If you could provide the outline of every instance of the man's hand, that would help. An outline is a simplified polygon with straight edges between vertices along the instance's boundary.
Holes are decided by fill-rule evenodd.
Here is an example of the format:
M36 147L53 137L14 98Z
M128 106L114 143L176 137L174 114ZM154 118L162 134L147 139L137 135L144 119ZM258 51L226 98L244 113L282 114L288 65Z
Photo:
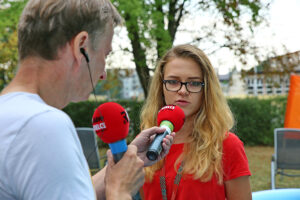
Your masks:
M165 128L155 127L151 127L153 128L146 129L141 132L131 143L131 144L136 146L137 148L137 154L140 159L144 161L144 167L152 165L166 156L168 153L172 144L173 144L173 139L175 135L175 131L165 137L162 144L163 149L161 153L156 161L152 161L147 158L146 154L150 145L154 139L155 135L158 134L165 132Z
M107 153L108 161L105 178L106 192L106 200L115 199L131 199L131 196L135 195L144 182L144 164L142 160L137 156L137 148L133 145L129 145L127 151L122 158L118 163L114 163L112 155L110 149Z

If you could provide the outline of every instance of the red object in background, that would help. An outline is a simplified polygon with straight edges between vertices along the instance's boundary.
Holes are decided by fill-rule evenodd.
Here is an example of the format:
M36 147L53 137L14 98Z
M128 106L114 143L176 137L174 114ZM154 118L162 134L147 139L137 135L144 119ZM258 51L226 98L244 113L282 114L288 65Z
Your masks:
M290 88L287 101L286 111L284 124L284 128L300 128L300 76L298 75L291 75L290 84Z

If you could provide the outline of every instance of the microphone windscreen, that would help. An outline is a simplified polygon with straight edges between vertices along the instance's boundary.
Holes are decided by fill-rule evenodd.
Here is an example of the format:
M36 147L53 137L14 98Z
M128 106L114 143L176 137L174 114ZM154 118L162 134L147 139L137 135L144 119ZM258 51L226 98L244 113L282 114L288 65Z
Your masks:
M185 116L184 112L179 106L173 105L167 105L160 109L159 113L158 111L157 122L158 126L159 126L161 122L165 120L169 121L173 124L174 128L174 130L172 131L176 132L180 130L183 125L185 120Z
M104 142L110 144L126 138L128 134L129 128L129 119L128 115L126 111L122 106L117 103L113 102L106 102L108 103L101 104L95 111L93 115L93 128L96 133L101 139Z

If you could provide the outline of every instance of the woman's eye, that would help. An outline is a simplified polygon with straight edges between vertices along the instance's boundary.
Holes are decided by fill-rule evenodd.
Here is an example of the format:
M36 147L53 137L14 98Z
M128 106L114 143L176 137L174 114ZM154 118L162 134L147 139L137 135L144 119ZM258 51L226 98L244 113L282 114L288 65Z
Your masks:
M178 81L176 80L168 80L168 83L173 85L178 84Z
M193 82L189 82L189 85L196 87L200 86L201 84L201 82L195 81L191 81Z

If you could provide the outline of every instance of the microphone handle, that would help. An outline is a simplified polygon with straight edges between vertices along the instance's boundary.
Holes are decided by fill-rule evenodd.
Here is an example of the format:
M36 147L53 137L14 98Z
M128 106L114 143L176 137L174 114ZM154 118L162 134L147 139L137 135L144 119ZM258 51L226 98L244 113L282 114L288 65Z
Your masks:
M121 160L123 156L127 150L127 146L126 141L127 140L123 139L113 143L109 143L109 146L112 152L114 161L116 163L120 160ZM132 199L136 199L135 198L136 195L132 197Z
M156 135L156 136L153 141L149 148L147 153L146 155L149 160L153 161L157 160L158 155L161 153L162 149L162 145L163 137L164 139L166 135L170 134L170 132L167 128L166 131L165 131L161 134Z
M113 155L114 162L117 163L122 158L124 154L127 150L127 146L126 141L127 140L123 139L113 143L109 143L109 146Z
M121 159L125 153L126 152L122 152L114 154L113 153L113 158L115 163L117 163L120 159L121 161Z

